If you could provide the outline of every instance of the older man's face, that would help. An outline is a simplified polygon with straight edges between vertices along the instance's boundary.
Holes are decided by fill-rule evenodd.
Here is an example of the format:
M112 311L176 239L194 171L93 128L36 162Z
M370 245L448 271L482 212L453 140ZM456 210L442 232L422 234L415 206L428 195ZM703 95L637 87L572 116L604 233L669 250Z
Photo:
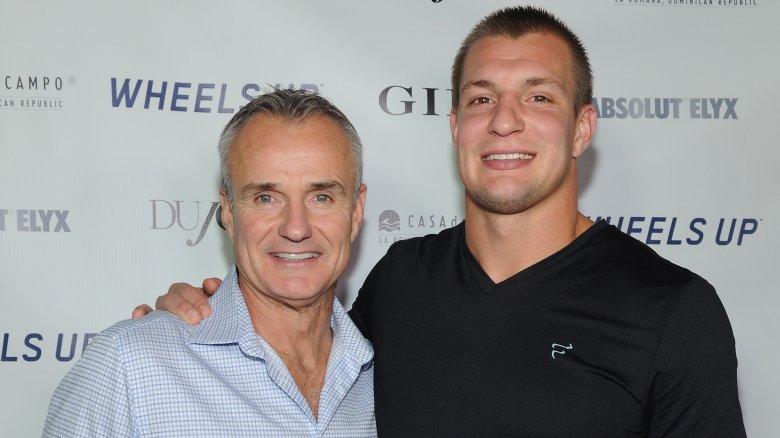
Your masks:
M332 299L337 280L347 266L351 243L355 238L362 222L366 188L362 185L356 201L354 195L355 178L349 142L336 123L327 117L315 116L300 122L277 116L257 115L242 128L235 139L228 162L234 199L232 211L223 195L223 218L233 245L242 291L295 306L306 306L322 299Z

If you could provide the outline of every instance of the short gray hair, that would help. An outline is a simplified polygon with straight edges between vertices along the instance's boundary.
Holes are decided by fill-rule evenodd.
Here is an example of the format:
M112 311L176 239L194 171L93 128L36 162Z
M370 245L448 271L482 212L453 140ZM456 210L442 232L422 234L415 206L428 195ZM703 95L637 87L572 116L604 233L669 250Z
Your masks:
M328 117L338 125L350 143L353 162L353 171L355 182L353 197L357 200L362 182L362 143L355 128L346 116L333 104L326 98L305 90L278 89L259 96L249 102L236 113L226 125L221 134L218 143L218 148L222 178L222 190L225 192L231 206L233 205L233 195L230 183L230 169L228 164L229 152L237 134L254 115L265 114L284 117L293 121L303 121L310 117L318 115Z

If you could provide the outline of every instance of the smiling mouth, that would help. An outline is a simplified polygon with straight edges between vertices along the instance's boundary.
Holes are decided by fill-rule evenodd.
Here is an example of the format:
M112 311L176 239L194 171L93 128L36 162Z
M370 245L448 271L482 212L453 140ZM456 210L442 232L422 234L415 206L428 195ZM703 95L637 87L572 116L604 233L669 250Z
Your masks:
M279 258L284 260L293 261L297 261L309 259L316 258L321 255L317 253L272 253L271 256Z
M487 155L482 158L484 161L505 160L518 160L516 159L525 160L529 160L534 158L534 155L525 153L509 153L505 154L491 154Z

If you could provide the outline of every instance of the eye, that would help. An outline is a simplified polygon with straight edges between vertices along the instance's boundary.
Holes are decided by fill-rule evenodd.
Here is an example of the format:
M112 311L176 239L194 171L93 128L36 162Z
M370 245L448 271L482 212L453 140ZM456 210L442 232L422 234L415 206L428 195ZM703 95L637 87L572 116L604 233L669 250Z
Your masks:
M332 199L329 195L325 194L318 194L313 198L318 202L327 202L331 200Z
M260 203L268 203L272 202L273 198L270 195L266 194L262 194L258 196L257 197L257 201Z
M551 100L547 97L543 95L535 95L530 99L534 102L538 103L542 103L551 102Z
M480 96L473 98L470 102L470 104L475 105L480 105L490 103L491 101L489 97L481 96Z

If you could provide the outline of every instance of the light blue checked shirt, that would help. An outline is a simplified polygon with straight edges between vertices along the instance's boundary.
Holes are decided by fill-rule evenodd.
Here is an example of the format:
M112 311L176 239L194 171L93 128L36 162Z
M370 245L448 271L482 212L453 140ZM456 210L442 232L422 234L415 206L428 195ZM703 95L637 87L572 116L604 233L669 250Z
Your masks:
M319 418L315 417L283 362L270 346L255 332L239 287L234 266L211 302L214 314L196 326L191 326L169 312L155 312L141 319L118 322L93 339L83 356L67 374L54 393L43 433L43 437L120 436L153 436L176 437L212 436L295 437L376 437L373 389L373 349L354 325L338 301L334 299L331 326L334 334L325 381L320 395Z

